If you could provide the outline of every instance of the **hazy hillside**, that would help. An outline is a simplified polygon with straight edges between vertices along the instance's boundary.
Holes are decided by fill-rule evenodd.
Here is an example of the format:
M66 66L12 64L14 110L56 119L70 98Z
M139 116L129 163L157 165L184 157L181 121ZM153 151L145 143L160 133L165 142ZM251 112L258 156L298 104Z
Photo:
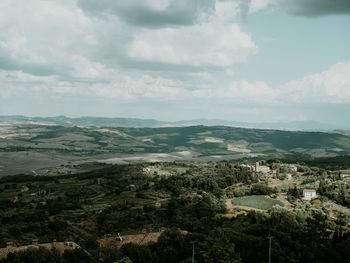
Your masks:
M6 123L27 124L31 123L52 124L66 126L97 126L120 127L160 127L168 123L155 120L148 119L126 118L117 118L95 117L89 117L69 118L64 116L50 117L36 117L14 116L0 116L0 123Z

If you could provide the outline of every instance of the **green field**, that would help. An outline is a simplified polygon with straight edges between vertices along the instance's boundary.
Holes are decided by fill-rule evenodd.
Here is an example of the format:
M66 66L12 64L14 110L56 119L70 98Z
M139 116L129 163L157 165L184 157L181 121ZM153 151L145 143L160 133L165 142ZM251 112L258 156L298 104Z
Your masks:
M284 204L278 200L276 200L263 196L258 195L255 195L251 196L246 196L234 198L231 202L235 205L247 206L255 208L267 210L271 209L274 205L277 205L284 206Z

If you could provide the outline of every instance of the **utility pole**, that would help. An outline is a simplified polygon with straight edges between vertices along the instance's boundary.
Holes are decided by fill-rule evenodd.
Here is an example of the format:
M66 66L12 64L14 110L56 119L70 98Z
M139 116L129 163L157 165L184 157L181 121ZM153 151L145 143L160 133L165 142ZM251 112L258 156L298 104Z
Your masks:
M271 244L272 236L269 235L267 238L269 239L269 263L271 263Z
M195 261L195 243L197 243L197 241L191 241L192 247L192 263L196 262Z

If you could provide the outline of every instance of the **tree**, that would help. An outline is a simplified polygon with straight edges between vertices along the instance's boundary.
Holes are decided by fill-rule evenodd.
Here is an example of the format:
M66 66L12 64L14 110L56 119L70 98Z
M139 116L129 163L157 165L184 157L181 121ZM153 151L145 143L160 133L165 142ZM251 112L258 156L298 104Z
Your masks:
M73 250L66 250L63 254L62 256L63 260L64 263L93 263L96 261L92 259L92 257L87 254L88 253L81 249L75 249Z
M132 243L128 243L123 245L120 249L120 250L124 256L128 258L134 263L143 263L154 262L152 253L149 247Z
M198 258L198 262L211 263L240 263L241 261L239 254L235 250L235 245L231 239L231 236L233 236L232 230L219 228L212 231L208 234L205 241L199 244L200 253Z
M61 263L61 258L57 250L49 250L45 248L41 247L39 248L32 248L22 251L13 253L9 253L6 259L2 260L1 259L1 263L23 263L21 262L30 263Z
M190 239L179 231L175 229L165 231L159 238L158 241L155 245L156 246L155 253L158 258L158 262L177 263L187 258L191 255L192 250L191 249Z

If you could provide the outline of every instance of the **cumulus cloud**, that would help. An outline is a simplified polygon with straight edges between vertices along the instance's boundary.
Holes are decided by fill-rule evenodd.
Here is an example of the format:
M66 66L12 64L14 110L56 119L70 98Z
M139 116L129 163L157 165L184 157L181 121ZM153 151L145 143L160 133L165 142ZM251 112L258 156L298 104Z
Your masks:
M328 70L286 83L282 88L284 100L288 100L292 102L299 103L309 102L316 103L350 103L350 62L345 62L341 63L338 63L334 65Z
M40 97L69 98L67 97L111 99L120 102L132 103L149 101L153 103L169 103L178 102L182 105L199 105L206 102L211 104L225 106L229 111L230 105L234 108L252 106L262 109L264 107L279 107L283 105L299 105L332 103L333 104L345 105L350 103L350 62L339 63L333 66L329 70L289 82L279 87L274 87L263 81L233 80L226 84L220 83L211 75L205 72L190 72L186 74L180 74L181 78L154 76L147 74L136 76L125 75L115 70L103 67L99 64L90 64L83 60L78 63L89 65L86 72L83 67L81 72L75 72L78 76L76 81L64 81L58 76L37 76L20 71L9 70L0 72L0 98L29 94ZM82 81L82 79L94 78L95 75L102 76L103 81ZM78 56L76 60L82 60Z
M245 62L247 58L258 51L250 36L245 33L235 24L230 20L238 14L237 4L230 1L221 1L209 0L201 1L149 0L140 2L135 0L115 1L108 0L94 1L47 1L33 0L29 6L24 0L5 0L0 3L1 12L8 15L0 17L0 68L7 70L20 70L36 75L59 75L66 79L80 77L84 68L91 75L93 70L97 74L96 67L124 68L142 70L188 71L192 67L218 67ZM140 20L131 22L127 19L134 19L131 14ZM35 15L31 10L36 9ZM158 17L165 16L163 20ZM86 68L92 66L91 70Z
M210 23L198 25L179 30L179 29L170 28L155 30L143 30L135 33L135 37L128 50L128 55L135 60L140 60L181 65L189 65L195 67L205 66L224 67L234 64L245 62L249 55L256 53L258 49L249 36L241 31L237 25L214 25Z
M239 26L228 22L231 17L237 12L237 7L234 3L226 2L218 2L216 5L216 13L201 23L191 26L180 28L143 29L135 31L134 38L128 50L128 55L135 60L150 61L166 64L184 65L196 67L226 67L235 64L245 62L250 55L257 53L258 47L255 45L250 36L240 30Z
M204 98L211 98L225 102L228 102L238 104L251 104L253 103L257 105L274 105L278 104L278 99L280 94L279 89L273 88L266 83L261 81L254 82L250 82L246 80L240 80L238 81L232 81L227 85L223 87L219 88L213 88L201 90L197 90L193 91L193 95Z
M0 96L5 97L20 95L32 90L38 89L41 87L56 85L59 81L57 77L53 76L36 76L31 74L16 70L0 70Z
M2 69L7 69L20 70L37 75L64 74L69 74L73 64L71 60L72 54L78 54L93 45L91 35L93 35L94 27L91 20L84 15L82 11L75 7L71 1L47 1L33 0L29 5L26 1L16 0L13 1L3 0L0 7L4 15L0 16L0 57L5 59L0 62Z
M249 8L249 12L252 13L259 11L263 9L269 5L272 0L251 0L251 3Z
M149 100L178 100L189 96L191 93L182 87L186 87L186 82L159 77L155 77L148 75L143 75L139 77L132 77L120 74L116 71L112 71L97 67L102 75L108 74L109 77L100 82L83 82L80 77L78 81L66 81L62 80L57 76L37 76L20 71L0 71L0 97L16 96L16 95L29 93L44 96L65 96L88 97L113 98L120 101ZM93 71L92 74L97 73Z
M146 100L156 100L164 101L179 100L184 98L188 95L188 91L187 91L181 87L181 82L175 80L167 79L159 77L153 77L149 75L144 75L139 78L135 79L128 77L118 79L118 82L114 82L107 84L94 84L89 87L89 91L101 97L128 100L137 100L141 99Z
M189 100L193 101L208 100L221 101L225 103L247 104L251 103L260 104L274 104L275 100L278 95L278 91L272 88L264 82L234 81L222 87L216 87L216 81L210 74L203 72L193 73L189 72L185 78L182 74L182 79L177 79L161 77L155 77L150 75L144 74L138 77L132 77L127 75L123 75L115 71L110 72L110 69L101 68L96 65L100 75L106 74L110 77L101 82L64 81L57 76L36 76L20 71L0 71L0 93L3 97L8 96L29 93L36 94L42 96L58 96L93 97L109 99L115 99L119 101L135 101L140 100L163 101L185 101ZM96 74L93 70L92 74Z

